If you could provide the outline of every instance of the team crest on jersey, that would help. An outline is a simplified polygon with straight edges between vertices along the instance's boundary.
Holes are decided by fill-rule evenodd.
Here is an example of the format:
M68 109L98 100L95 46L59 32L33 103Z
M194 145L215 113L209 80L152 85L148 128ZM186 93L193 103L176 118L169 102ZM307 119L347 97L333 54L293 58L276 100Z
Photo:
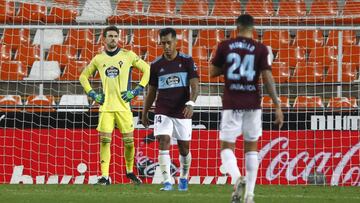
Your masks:
M120 68L122 67L123 63L122 61L118 61L120 62L118 63Z
M170 86L173 86L180 83L180 78L177 76L170 76L172 77L168 77L166 80L166 84Z
M119 75L119 71L116 67L112 66L111 66L105 70L105 72L106 76L110 78L114 78L118 76Z

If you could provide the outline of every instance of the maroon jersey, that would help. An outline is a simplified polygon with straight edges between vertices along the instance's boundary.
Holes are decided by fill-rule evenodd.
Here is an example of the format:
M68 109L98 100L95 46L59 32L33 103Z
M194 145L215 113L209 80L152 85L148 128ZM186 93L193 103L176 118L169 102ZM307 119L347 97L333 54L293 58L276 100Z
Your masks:
M158 93L156 103L155 114L162 114L170 117L179 118L185 118L182 112L185 107L185 103L190 100L190 93L189 80L193 78L198 78L197 69L192 58L187 55L179 52L175 59L169 61L162 56L154 60L151 64L151 68L149 84L153 86L157 87Z
M261 71L268 69L271 70L271 62L268 57L269 53L266 46L249 38L237 37L237 38L224 41L219 44L212 62L213 65L222 69L225 77L225 85L223 99L223 109L261 109L261 96L259 88L259 78Z

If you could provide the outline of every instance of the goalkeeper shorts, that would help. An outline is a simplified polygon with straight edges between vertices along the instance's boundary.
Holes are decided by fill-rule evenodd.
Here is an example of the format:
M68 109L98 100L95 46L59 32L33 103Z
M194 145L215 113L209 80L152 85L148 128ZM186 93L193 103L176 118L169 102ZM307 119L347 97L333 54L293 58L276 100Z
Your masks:
M130 133L134 131L133 119L133 115L131 111L120 111L116 112L100 112L99 115L99 121L97 129L99 132L108 133L112 133L115 127L119 129L121 133Z

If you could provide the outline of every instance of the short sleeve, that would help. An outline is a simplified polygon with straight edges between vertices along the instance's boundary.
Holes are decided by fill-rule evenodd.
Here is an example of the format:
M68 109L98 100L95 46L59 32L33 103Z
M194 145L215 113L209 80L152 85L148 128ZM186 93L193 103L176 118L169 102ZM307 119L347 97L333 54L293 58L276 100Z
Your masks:
M158 87L158 78L157 73L155 69L156 69L156 66L152 63L151 62L150 69L150 76L149 85L153 86Z
M198 72L197 71L198 69L195 63L191 57L190 57L188 61L188 78L190 79L195 78L199 78Z
M216 67L222 67L225 62L224 59L225 61L223 54L224 52L222 51L223 47L223 43L220 43L217 48L215 52L215 56L213 57L211 63L212 61L212 64Z

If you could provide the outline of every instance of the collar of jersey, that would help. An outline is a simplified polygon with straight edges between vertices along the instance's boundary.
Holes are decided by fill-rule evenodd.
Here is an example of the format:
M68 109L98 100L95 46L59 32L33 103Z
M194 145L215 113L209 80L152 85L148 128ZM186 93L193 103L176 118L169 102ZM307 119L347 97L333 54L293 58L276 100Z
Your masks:
M120 50L120 49L118 46L117 49L115 51L111 52L110 52L106 50L105 49L105 53L109 56L113 56L117 54Z

